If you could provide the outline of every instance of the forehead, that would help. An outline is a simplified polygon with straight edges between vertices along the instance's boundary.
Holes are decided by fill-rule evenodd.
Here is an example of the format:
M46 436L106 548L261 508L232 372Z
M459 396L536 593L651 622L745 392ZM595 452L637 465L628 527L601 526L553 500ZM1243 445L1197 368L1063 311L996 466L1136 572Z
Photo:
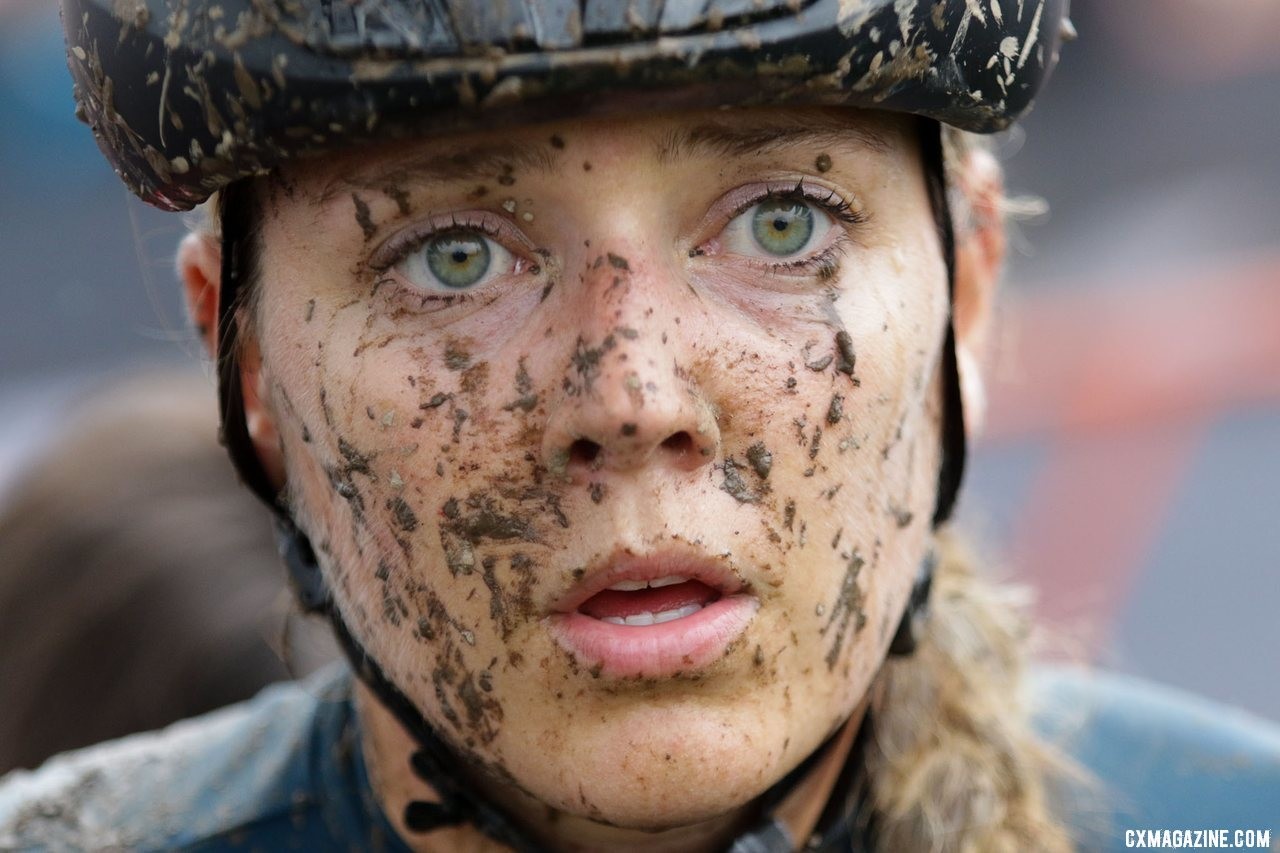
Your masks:
M286 180L303 182L323 201L361 189L378 189L397 181L472 181L512 172L549 172L568 167L581 168L583 154L590 152L598 165L608 163L614 155L630 162L642 157L659 166L674 166L689 160L711 160L722 164L799 149L817 148L862 155L891 156L915 151L917 118L898 114L838 107L765 108L704 110L620 118L573 120L389 142L291 164L280 170Z

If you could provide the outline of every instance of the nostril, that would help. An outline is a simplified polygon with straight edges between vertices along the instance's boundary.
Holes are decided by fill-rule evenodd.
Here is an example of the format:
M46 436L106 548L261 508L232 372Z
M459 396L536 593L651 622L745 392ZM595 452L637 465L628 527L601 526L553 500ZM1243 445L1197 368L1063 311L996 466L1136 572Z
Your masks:
M570 463L578 463L589 465L595 463L602 449L598 443L585 438L581 438L574 441L570 448Z
M681 431L671 435L663 441L661 446L665 449L677 454L684 454L693 452L695 443L691 435L686 431Z

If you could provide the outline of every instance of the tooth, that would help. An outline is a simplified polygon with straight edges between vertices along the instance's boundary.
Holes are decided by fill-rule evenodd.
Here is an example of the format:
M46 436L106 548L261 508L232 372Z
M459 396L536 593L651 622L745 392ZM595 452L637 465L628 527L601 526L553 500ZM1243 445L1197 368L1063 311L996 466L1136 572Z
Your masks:
M644 589L649 585L645 581L623 580L607 588L612 591L635 591Z
M689 580L682 576L668 576L662 578L656 579L648 582L648 586L652 588L657 588L684 583Z
M625 624L628 626L649 626L654 624L654 614L650 612L642 612L625 617Z
M658 624L683 618L699 611L703 607L698 604L690 604L683 607L654 614L653 619L653 624Z
M625 625L626 623L623 617L609 616L605 616L600 618L601 620L608 623L618 625Z

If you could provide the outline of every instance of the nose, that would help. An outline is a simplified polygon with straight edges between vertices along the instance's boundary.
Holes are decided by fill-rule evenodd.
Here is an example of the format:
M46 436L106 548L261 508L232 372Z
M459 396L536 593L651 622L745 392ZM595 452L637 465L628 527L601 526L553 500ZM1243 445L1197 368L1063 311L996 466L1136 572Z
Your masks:
M721 438L714 406L696 380L697 346L675 325L673 334L666 331L660 319L670 313L669 286L646 280L634 262L623 264L614 254L602 275L599 265L591 265L582 283L571 322L578 328L573 348L564 358L564 374L542 438L544 462L550 470L579 481L595 471L632 472L647 468L689 473L712 463L719 454Z

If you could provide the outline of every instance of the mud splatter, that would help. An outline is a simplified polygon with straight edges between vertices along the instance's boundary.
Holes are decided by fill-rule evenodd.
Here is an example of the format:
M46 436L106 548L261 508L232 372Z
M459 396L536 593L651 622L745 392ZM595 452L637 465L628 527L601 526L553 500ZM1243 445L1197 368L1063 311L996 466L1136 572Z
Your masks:
M366 242L372 239L376 234L376 227L373 222L368 204L355 193L352 193L352 199L355 206L355 218L363 233Z
M842 420L844 396L837 394L832 396L827 413L826 418L829 425L837 425Z
M853 376L856 364L856 357L851 337L846 330L840 330L835 337L835 341L839 358L836 366L836 370L849 376Z
M406 532L413 532L419 525L419 521L411 506L401 497L397 496L387 502L387 509L392 512L397 527Z
M767 479L771 470L773 459L772 454L762 442L757 442L749 447L746 452L747 461L760 479Z
M835 631L831 648L825 658L829 670L833 670L838 660L849 633L850 626L853 625L854 634L859 633L865 626L867 620L863 607L863 594L858 584L859 574L866 562L855 549L847 563L844 577L827 622L820 632L825 637L834 627Z
M461 343L455 340L451 339L446 343L445 358L445 364L448 369L454 371L462 371L468 368L471 362L471 355L463 348Z
M720 488L730 495L741 504L756 503L760 500L760 493L748 486L741 476L740 471L742 466L731 456L726 459L721 468L723 475L723 481Z
M518 362L518 368L515 379L517 398L513 401L503 406L503 411L512 411L518 409L527 413L533 410L538 402L538 396L534 393L532 380L526 369L525 358L521 357Z

